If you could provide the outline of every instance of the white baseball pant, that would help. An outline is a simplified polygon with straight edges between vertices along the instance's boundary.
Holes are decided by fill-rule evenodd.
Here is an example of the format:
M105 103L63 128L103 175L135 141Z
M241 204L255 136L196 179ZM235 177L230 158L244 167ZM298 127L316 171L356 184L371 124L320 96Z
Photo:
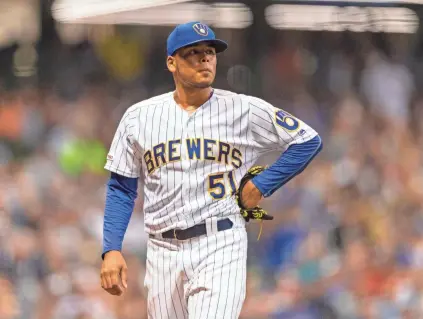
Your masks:
M148 318L153 319L238 319L245 298L246 286L247 237L245 227L234 227L234 228L182 241L174 239L160 239L150 238L148 242L145 286L148 292Z

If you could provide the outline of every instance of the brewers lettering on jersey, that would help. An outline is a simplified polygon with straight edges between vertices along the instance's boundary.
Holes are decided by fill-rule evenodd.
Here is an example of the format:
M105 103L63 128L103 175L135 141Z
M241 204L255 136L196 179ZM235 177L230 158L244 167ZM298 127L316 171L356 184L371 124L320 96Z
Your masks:
M167 66L175 81L175 90L140 102L127 109L118 126L108 154L105 168L112 173L107 186L101 278L102 288L114 295L122 295L127 289L127 266L121 252L123 239L134 206L139 179L143 184L145 230L149 235L147 254L145 284L148 294L148 317L164 319L236 318L240 315L246 292L247 235L244 221L235 197L240 180L263 153L280 150L282 156L260 175L248 182L242 194L250 207L257 206L262 199L269 196L305 168L320 150L322 145L319 135L306 123L258 98L213 88L218 54L228 47L224 41L216 39L214 32L208 26L198 22L190 22L176 27L167 39Z

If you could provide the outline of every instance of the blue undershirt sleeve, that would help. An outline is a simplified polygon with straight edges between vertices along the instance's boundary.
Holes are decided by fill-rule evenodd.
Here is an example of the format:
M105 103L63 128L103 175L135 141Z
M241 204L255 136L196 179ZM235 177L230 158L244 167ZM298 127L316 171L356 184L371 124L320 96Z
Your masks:
M268 197L294 177L302 172L314 158L322 149L322 141L319 135L306 142L298 144L293 144L280 156L278 160L259 175L258 175L251 180L257 188L262 193L264 197Z
M138 178L130 178L112 172L110 178L107 184L107 193L104 213L103 236L103 245L102 260L108 251L115 250L121 251L124 237L134 208L135 200L137 196Z

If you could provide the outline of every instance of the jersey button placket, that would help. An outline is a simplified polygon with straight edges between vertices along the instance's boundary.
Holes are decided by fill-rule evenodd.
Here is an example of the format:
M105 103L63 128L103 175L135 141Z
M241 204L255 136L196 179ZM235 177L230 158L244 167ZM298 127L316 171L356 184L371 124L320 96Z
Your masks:
M185 114L186 118L184 122L184 126L182 130L183 156L184 160L185 159L182 163L182 202L184 206L187 201L189 201L189 199L187 195L189 190L189 186L186 181L189 181L190 175L189 177L191 162L190 164L189 153L187 148L186 139L188 139L191 135L190 130L190 126L193 120L193 116L194 115L190 116L186 113Z

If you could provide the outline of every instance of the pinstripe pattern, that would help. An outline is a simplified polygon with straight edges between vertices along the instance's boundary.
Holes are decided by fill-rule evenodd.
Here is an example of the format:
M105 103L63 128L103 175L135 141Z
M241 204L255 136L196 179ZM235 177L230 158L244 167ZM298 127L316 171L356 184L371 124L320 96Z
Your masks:
M232 185L238 185L241 178L262 154L276 150L285 150L290 144L306 142L318 134L302 121L298 120L299 126L290 131L292 127L276 117L277 108L260 99L221 90L214 90L212 97L192 114L185 112L175 103L172 92L138 103L126 111L119 124L109 152L105 168L109 170L128 177L140 177L143 182L145 231L154 235L175 228L185 229L215 217L219 219L229 217L234 223L233 229L185 241L150 239L148 244L147 265L145 284L148 290L148 318L196 319L209 318L238 318L245 297L246 279L247 238L244 221L232 194ZM201 149L201 159L196 159L193 148L190 153L195 157L190 159L187 144L188 138L191 144L200 139ZM213 189L211 174L224 173L220 186ZM227 181L230 171L234 180ZM215 159L206 159L207 155ZM180 140L174 144L169 142Z

